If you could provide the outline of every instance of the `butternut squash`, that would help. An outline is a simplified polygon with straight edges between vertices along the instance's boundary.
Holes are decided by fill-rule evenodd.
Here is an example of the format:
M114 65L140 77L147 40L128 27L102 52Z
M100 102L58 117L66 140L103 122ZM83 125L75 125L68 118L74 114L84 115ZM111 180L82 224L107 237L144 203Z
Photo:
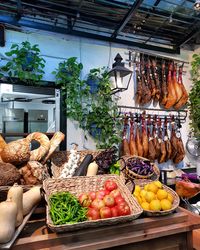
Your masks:
M20 225L23 221L23 208L22 201L23 195L23 191L22 187L17 184L14 184L9 190L7 195L7 199L11 199L12 201L16 203L17 207L17 212L16 227Z
M90 163L87 170L87 176L93 176L97 175L98 167L97 163L95 161L91 163Z
M29 213L34 206L40 202L41 198L40 186L36 186L32 188L23 194L23 214L24 216Z
M14 234L15 230L16 221L17 213L17 204L11 200L9 199L0 203L0 243L5 243L9 242L12 238Z

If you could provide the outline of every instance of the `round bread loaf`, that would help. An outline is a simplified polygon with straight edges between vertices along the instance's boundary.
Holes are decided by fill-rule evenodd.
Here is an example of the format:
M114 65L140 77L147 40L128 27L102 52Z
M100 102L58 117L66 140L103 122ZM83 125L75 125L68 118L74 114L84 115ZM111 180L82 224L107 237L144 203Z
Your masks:
M12 185L20 180L20 173L18 169L13 165L9 163L6 163L0 162L0 186L5 186Z
M21 139L11 142L4 146L4 147L1 153L1 157L3 161L3 162L15 164L13 165L19 165L23 163L28 161L30 157L30 145L28 140L24 139Z

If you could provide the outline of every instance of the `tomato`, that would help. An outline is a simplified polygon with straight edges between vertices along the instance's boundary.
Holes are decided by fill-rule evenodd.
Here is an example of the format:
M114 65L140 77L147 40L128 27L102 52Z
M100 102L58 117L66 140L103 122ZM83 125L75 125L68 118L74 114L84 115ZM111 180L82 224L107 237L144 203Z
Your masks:
M110 194L110 191L109 190L105 190L105 194L108 195Z
M108 218L112 217L111 209L108 207L104 207L100 209L100 215L102 219L104 218Z
M88 193L88 195L92 201L95 199L96 199L96 192L92 191Z
M99 210L100 209L105 206L105 205L104 201L99 199L94 199L96 200L92 201L91 206L93 208L95 208Z
M115 203L118 204L122 202L125 202L125 199L120 195L121 196L117 196L115 199Z
M126 202L123 202L117 205L117 207L119 216L121 216L130 215L131 211L130 212L130 208Z
M111 208L111 211L112 217L117 217L118 215L118 210L117 206L115 206Z
M114 190L118 188L118 185L116 184L117 183L112 180L109 180L109 179L105 181L104 186L106 190L110 191Z
M104 190L100 190L96 192L96 198L99 199L104 199L102 198L106 195L106 191Z
M80 204L84 207L89 207L90 206L92 201L91 200L89 196L86 194L84 193L79 196L79 200Z
M87 216L89 220L95 220L100 219L100 214L98 209L94 208L89 208L87 214Z
M110 195L111 195L115 198L119 196L121 196L121 194L119 189L116 189L112 191L111 190Z
M103 200L105 204L105 206L109 207L113 207L115 204L115 199L111 196L110 195L106 195L103 199Z

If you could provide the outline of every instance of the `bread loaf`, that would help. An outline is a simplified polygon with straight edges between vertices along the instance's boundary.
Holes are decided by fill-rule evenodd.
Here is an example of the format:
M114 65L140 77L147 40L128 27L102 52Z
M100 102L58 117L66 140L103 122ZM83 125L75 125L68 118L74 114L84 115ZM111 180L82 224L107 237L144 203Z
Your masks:
M1 157L3 161L7 163L11 163L15 165L18 165L23 164L23 163L28 161L30 157L30 150L29 141L25 139L20 139L9 143L5 145L1 153Z
M20 178L20 173L18 169L16 167L9 163L1 163L0 161L0 186L5 186L12 185L17 182L19 182Z

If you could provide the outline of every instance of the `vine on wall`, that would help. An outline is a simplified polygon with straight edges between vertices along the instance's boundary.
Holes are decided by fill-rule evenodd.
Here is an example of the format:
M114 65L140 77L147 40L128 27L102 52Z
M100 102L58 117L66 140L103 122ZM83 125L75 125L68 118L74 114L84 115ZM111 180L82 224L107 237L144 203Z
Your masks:
M95 84L98 84L94 91L92 90L92 86L88 85L88 79L84 80L80 80L80 76L83 65L77 62L75 57L73 57L59 64L58 69L54 72L56 79L56 83L60 88L65 100L66 112L67 118L74 120L79 122L79 127L89 132L89 134L93 137L97 144L97 148L107 148L116 145L120 142L120 131L121 125L118 119L116 118L118 113L117 108L117 101L111 97L111 86L109 78L108 71L104 68L91 69L88 78L95 80Z

